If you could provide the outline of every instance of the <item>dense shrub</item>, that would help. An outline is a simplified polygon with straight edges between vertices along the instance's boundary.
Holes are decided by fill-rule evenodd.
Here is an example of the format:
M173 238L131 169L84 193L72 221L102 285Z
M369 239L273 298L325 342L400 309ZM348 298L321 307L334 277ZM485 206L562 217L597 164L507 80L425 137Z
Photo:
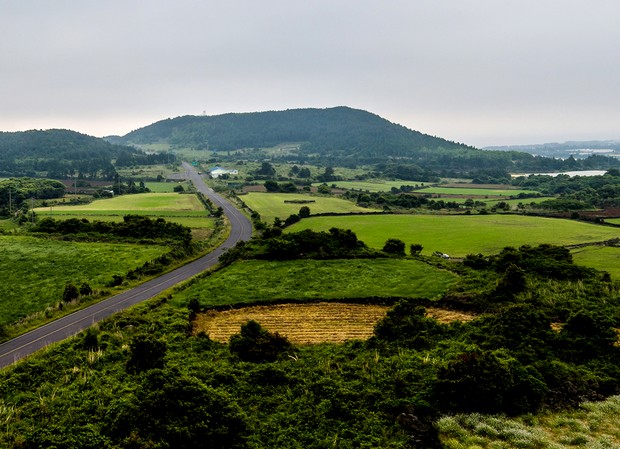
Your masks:
M256 321L250 320L246 324L242 325L240 333L232 336L229 345L230 351L244 361L257 363L268 362L273 362L283 355L291 351L292 347L286 338L276 333L271 333L263 328Z

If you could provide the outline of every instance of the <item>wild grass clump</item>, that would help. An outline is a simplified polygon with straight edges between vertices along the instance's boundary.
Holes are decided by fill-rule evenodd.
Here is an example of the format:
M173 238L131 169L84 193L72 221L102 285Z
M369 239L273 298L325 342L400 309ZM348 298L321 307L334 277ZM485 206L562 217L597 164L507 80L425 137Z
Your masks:
M604 401L583 403L579 409L558 414L530 415L512 419L500 416L484 415L476 413L442 417L436 424L442 444L448 449L473 448L471 447L506 449L512 448L535 449L560 449L578 447L593 449L620 448L620 429L617 424L617 417L620 412L620 396L613 396Z

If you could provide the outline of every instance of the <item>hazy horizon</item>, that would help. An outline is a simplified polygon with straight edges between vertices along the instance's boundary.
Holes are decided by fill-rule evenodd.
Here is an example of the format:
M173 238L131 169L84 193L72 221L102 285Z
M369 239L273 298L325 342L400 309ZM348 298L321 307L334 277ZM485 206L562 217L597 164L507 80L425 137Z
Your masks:
M192 0L139 2L135 0L90 3L73 0L49 2L4 2L0 23L4 32L0 53L5 63L0 70L0 131L64 128L95 136L122 135L155 122L176 116L343 106L366 110L413 130L478 147L572 141L620 139L620 89L616 89L620 73L620 28L616 23L618 7L614 0L585 1L533 0L498 2L487 0L429 2L396 0L388 2L369 0L330 2L323 0L302 4L279 0L251 3L235 0L226 3Z

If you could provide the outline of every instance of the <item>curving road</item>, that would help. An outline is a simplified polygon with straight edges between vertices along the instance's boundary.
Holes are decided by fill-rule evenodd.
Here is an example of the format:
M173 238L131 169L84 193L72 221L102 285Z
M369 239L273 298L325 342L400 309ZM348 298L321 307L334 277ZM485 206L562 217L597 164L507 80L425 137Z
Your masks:
M184 163L184 169L196 188L210 198L212 202L218 206L222 207L231 224L231 230L230 235L224 243L207 255L173 271L144 283L139 286L47 324L0 345L0 368L5 367L52 343L58 342L76 334L95 323L131 306L151 298L180 282L188 279L215 265L220 255L228 248L233 247L238 241L250 239L252 232L252 226L250 221L229 202L205 185L201 177L191 165Z

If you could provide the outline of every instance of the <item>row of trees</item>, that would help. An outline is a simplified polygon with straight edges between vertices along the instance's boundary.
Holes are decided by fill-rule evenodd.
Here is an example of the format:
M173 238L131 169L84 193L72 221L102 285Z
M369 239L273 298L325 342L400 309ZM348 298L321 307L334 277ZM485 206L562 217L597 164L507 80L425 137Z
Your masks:
M73 218L65 220L57 220L47 217L38 221L31 231L52 234L57 234L75 237L86 235L97 238L130 239L144 241L166 241L179 242L188 247L191 243L191 229L176 223L166 221L162 218L152 219L146 216L134 215L125 215L122 222L90 221L86 219Z
M28 210L31 205L27 203L35 198L38 199L50 199L63 197L66 191L65 187L61 182L49 179L29 178L13 178L6 180L0 182L0 216L8 216L17 213L22 213Z

